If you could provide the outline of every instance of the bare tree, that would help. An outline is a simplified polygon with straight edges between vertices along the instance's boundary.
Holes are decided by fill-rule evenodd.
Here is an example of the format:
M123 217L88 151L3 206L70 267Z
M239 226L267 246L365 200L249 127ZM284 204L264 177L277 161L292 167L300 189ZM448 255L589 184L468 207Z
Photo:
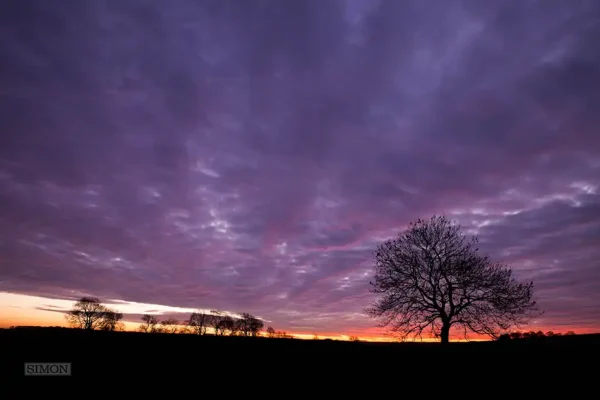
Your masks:
M232 319L233 323L231 325L230 336L237 336L241 334L243 334L242 329L243 329L245 324L244 323L241 319Z
M264 323L260 319L253 317L250 320L250 332L251 336L256 337L264 327Z
M220 328L221 322L223 318L223 313L217 310L211 310L210 312L211 314L209 320L209 325L213 328L215 336L216 335L218 335L221 330Z
M238 329L241 335L245 336L249 336L250 334L250 320L252 317L251 315L246 313L241 313L241 318L236 321L239 329Z
M104 322L104 318L108 309L102 304L98 298L92 297L84 297L75 303L74 308L68 312L65 316L67 320L71 325L88 330L92 330L100 328Z
M110 309L106 309L105 311L99 327L101 330L112 331L116 331L125 329L121 321L123 314L114 310Z
M225 321L225 317L222 317L218 322L215 328L215 335L222 336L226 335L229 331L229 322Z
M154 315L144 314L141 319L142 319L143 323L139 328L140 331L150 333L156 333L157 331L157 326L159 322L158 318Z
M375 275L371 291L382 296L366 311L370 316L382 319L381 326L386 326L403 338L420 335L426 330L430 330L447 344L451 327L461 328L466 337L468 331L495 337L501 332L524 323L536 314L536 303L532 301L533 283L519 283L512 275L512 271L498 263L492 263L487 256L480 255L475 247L478 238L467 239L460 231L460 226L452 223L446 218L434 216L429 220L418 220L396 238L380 245L375 253Z
M257 336L262 329L264 324L261 320L248 313L242 313L239 322L240 332L245 336Z
M170 318L165 320L161 321L162 329L163 332L168 333L176 333L178 330L178 322L175 318Z
M268 337L273 338L275 336L276 332L273 327L269 326L266 331L268 336Z
M190 317L188 324L194 331L197 335L205 335L210 322L210 316L206 314L202 313L198 313L194 312Z
M235 321L234 321L232 317L228 316L223 316L219 324L218 331L219 336L220 335L227 335L227 334L231 335L234 330Z

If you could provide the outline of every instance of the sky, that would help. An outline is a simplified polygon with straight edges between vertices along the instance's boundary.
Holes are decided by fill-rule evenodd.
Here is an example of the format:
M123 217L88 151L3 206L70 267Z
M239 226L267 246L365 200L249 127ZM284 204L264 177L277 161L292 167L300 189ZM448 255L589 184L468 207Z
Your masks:
M480 238L480 250L513 268L518 279L534 280L536 300L546 313L532 323L533 330L600 332L600 3L596 0L379 1L371 0L179 0L172 2L157 0L29 0L0 3L0 211L0 324L49 324L64 320L60 312L81 295L94 295L126 312L125 320L135 323L144 312L185 316L195 309L253 313L278 330L307 334L381 336L383 332L362 312L374 299L369 291L375 247L419 218L445 214Z

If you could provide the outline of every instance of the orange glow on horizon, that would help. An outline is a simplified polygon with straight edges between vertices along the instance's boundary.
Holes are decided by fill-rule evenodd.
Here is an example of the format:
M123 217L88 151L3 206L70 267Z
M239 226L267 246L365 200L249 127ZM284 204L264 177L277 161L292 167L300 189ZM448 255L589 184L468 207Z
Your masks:
M62 312L43 310L38 308L48 308L67 309L75 302L67 300L60 300L0 292L0 328L8 328L12 326L39 326L48 327L52 326L69 327ZM372 328L366 330L347 333L329 332L301 332L287 331L288 335L298 339L313 340L316 335L320 339L327 339L347 341L352 336L357 336L360 341L375 342L394 342L398 340L384 333L381 329ZM521 331L539 331L546 332L551 331L562 334L572 331L578 334L597 333L600 329L573 328L569 327L559 329L539 326L533 326ZM117 303L116 308L120 311L133 311L142 314L143 309L137 309L143 306L138 303ZM136 331L141 323L128 321L122 321L126 331ZM437 342L438 339L424 336L423 339L408 339L407 341ZM489 338L469 334L469 341L489 340ZM461 335L454 333L450 341L466 341ZM175 308L171 307L159 306L168 311ZM266 332L262 331L261 336L266 336ZM275 329L280 332L286 329ZM210 327L207 332L212 333Z

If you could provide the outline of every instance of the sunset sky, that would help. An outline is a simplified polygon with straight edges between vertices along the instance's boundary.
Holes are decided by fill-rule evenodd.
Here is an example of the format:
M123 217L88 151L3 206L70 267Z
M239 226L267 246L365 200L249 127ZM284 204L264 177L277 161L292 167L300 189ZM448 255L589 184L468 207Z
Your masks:
M362 311L374 299L368 291L376 245L400 232L415 219L444 213L480 238L480 250L513 267L518 278L535 281L535 297L545 313L530 329L584 332L600 331L600 6L599 0L464 0L345 0L105 0L29 0L0 2L0 259L0 326L65 324L61 311L82 295L94 295L126 313L125 321L136 322L142 313L169 314L183 320L195 309L253 313L278 330L303 334L384 336Z

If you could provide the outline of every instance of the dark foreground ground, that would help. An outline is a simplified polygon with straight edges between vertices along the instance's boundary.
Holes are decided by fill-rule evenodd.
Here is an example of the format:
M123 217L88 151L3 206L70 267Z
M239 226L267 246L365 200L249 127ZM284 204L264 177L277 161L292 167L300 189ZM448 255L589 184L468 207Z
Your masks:
M0 344L2 377L23 378L27 382L38 382L42 379L84 379L134 382L143 377L157 376L162 380L151 383L159 385L172 378L179 382L201 382L213 384L223 379L234 382L240 377L252 378L256 382L268 380L270 386L281 377L306 377L295 381L304 385L316 385L316 379L326 379L329 383L338 380L367 384L366 376L375 376L385 383L387 375L403 383L409 375L427 376L435 381L438 376L455 375L459 377L482 375L494 376L498 379L529 377L533 379L543 371L553 370L564 379L585 365L590 374L599 369L600 335L580 335L564 337L549 337L523 341L452 343L445 347L437 343L381 343L310 340L204 336L123 332L86 331L62 328L19 328L0 330ZM24 377L25 362L71 363L71 377Z

